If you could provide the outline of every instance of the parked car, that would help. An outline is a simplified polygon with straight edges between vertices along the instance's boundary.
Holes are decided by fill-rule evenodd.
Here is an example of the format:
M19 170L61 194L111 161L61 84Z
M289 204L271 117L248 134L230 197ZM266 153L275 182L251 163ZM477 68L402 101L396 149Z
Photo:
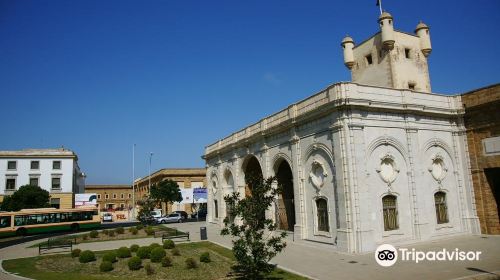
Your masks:
M113 222L113 217L112 213L102 213L102 222Z
M171 223L175 222L180 223L184 220L181 214L179 213L172 213L168 215L157 219L157 223L161 223L163 224L167 223Z
M184 211L175 211L172 213L177 213L181 214L181 215L185 221L186 220L188 219L188 213Z

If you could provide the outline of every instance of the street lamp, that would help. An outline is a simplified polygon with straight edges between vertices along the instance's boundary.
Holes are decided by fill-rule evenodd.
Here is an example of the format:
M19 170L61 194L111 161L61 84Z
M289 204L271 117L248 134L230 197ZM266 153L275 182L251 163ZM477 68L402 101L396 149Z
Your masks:
M132 201L133 199L132 208L132 217L130 217L130 220L136 217L135 212L136 205L135 204L135 150L136 144L133 144L132 163L132 192Z
M150 152L149 161L149 193L151 190L151 163L153 154L154 153Z

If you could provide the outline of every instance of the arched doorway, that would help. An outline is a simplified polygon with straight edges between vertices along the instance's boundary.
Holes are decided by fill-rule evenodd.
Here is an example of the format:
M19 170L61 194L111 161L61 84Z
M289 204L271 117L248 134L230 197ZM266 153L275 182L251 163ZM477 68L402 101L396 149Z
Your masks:
M226 187L226 195L230 195L235 192L234 185L234 180L231 171L227 170L224 176L225 177ZM234 223L235 216L233 214L233 208L234 204L227 204L226 202L226 216L228 219L229 223Z
M290 166L286 160L283 160L279 163L276 175L279 185L283 188L276 202L277 206L276 211L277 221L279 229L291 231L294 231L295 219L294 192L293 187L293 174Z
M252 190L252 186L247 183L249 177L250 178L255 178L253 179L263 178L263 175L261 167L259 162L255 156L251 156L247 161L245 165L244 164L245 184L245 196L251 196Z

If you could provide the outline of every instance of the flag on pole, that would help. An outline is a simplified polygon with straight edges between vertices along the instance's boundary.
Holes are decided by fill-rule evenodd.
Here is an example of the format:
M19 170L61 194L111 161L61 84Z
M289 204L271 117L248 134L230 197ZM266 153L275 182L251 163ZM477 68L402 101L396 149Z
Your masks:
M376 5L376 6L380 6L380 0L377 0Z

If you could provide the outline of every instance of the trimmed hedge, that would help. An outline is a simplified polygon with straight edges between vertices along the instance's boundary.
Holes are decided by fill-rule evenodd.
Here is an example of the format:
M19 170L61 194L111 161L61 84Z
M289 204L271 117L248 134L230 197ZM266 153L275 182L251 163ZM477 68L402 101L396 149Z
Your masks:
M141 224L137 225L135 228L138 230L142 230L143 229L143 225Z
M166 255L166 254L165 250L161 247L157 247L152 250L150 255L151 261L151 262L156 263L160 263L162 260Z
M173 241L169 239L168 239L164 241L163 244L163 248L166 249L171 249L175 248L175 244L174 241Z
M81 252L81 250L79 249L73 249L71 252L72 259L73 258L75 258L80 256Z
M79 262L82 263L86 263L91 262L96 260L96 258L94 252L90 251L91 250L88 250L81 252L79 256Z
M130 230L129 230L132 235L137 235L138 234L138 230L135 228L130 228Z
M110 237L114 237L115 235L115 231L112 230L108 232L108 236Z
M137 252L138 248L139 250L139 245L135 244L134 244L130 246L130 251L133 252Z
M138 270L140 269L142 265L142 261L140 257L135 256L131 258L130 258L128 262L128 266L130 270Z
M151 248L148 246L142 246L144 247L140 247L137 251L136 254L139 258L144 259L148 259L150 258Z
M210 256L209 252L205 252L201 254L200 257L200 262L207 263L211 262Z
M186 268L189 269L193 269L198 267L198 263L192 258L187 258L185 261L186 265Z
M157 243L153 243L148 246L152 249L159 247L163 247L159 244Z
M100 265L99 269L100 269L101 272L108 272L113 270L113 266L111 262L107 261L103 261Z
M131 250L129 248L125 247L120 247L116 252L117 257L120 258L127 258L131 257Z
M104 254L102 258L103 262L109 262L113 263L117 261L115 252L108 252Z
M161 263L163 267L171 267L172 265L172 260L169 256L165 256L162 260Z
M148 226L148 227L144 229L146 233L148 236L153 235L154 235L154 228L150 226Z
M115 229L115 232L118 234L124 234L124 228L123 227L119 227Z
M100 235L99 234L96 230L92 230L89 234L90 237L92 238L96 238Z

